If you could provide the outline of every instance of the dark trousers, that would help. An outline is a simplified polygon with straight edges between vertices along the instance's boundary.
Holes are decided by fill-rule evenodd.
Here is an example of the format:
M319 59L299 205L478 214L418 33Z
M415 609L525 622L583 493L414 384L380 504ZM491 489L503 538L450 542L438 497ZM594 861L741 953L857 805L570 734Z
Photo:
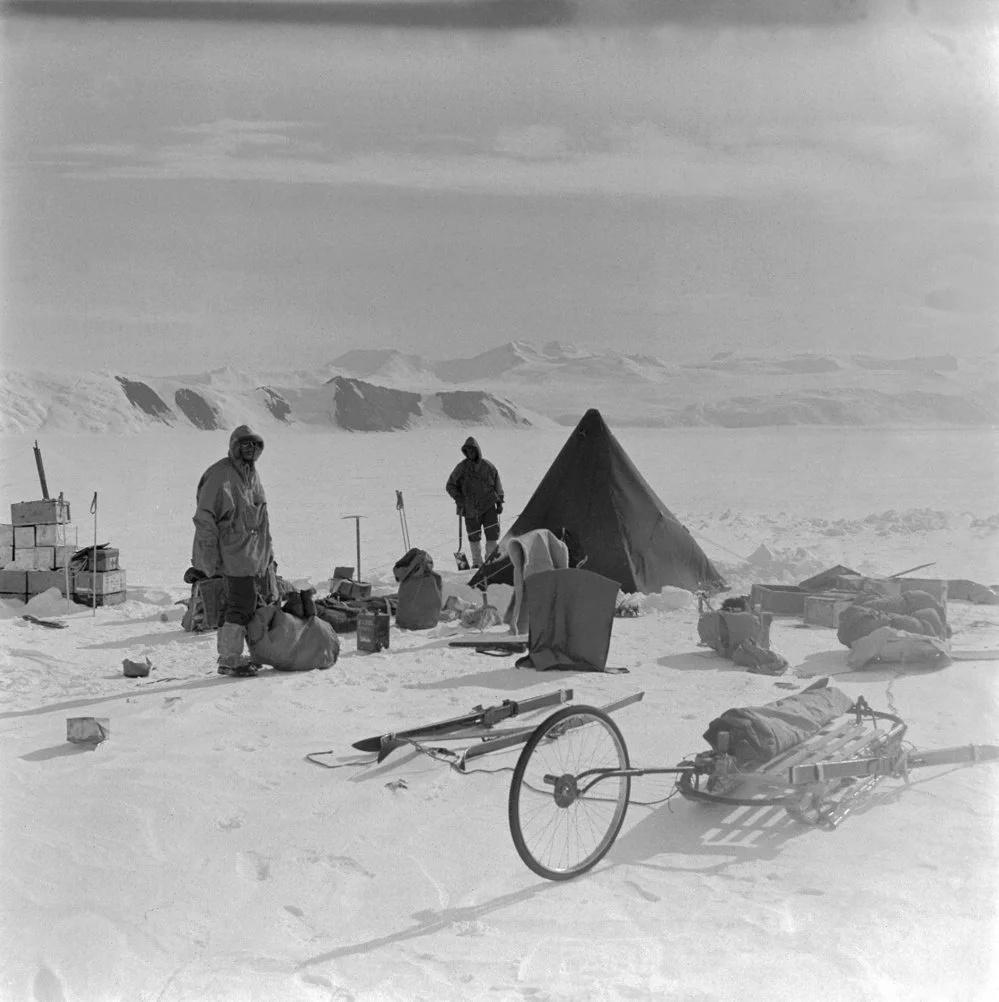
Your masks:
M257 580L254 576L244 577L235 577L226 575L225 579L226 589L226 601L225 622L237 624L245 627L252 618L258 603L258 593Z
M464 520L468 538L470 542L478 542L481 538L483 530L487 541L498 541L500 534L499 517L494 505L486 511L478 515L470 516L466 515Z

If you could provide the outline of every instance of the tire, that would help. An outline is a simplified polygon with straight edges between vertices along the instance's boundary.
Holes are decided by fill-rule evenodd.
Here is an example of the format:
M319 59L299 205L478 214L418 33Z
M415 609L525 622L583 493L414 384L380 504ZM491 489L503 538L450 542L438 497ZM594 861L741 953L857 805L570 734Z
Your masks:
M580 875L595 866L609 851L624 822L630 795L631 776L610 776L603 778L583 775L586 769L628 770L630 766L627 747L617 724L602 710L587 706L561 708L540 724L532 734L517 761L509 792L508 820L515 847L523 862L533 871L549 880L565 880Z

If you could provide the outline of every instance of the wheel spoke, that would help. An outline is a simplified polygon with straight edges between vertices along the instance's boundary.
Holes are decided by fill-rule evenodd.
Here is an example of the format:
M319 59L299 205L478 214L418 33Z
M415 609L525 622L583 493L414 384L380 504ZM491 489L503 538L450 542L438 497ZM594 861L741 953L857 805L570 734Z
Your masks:
M548 879L567 879L592 867L606 854L622 826L630 792L630 778L620 775L601 778L592 771L628 769L628 752L619 730L607 714L592 707L561 709L540 725L529 739L517 763L509 796L509 821L515 845L526 865Z

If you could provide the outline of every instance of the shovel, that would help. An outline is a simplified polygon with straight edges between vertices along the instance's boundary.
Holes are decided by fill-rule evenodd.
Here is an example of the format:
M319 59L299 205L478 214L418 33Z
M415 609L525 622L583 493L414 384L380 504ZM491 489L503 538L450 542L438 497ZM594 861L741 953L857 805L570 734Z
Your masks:
M471 569L467 558L463 552L463 523L462 518L459 514L458 518L459 524L459 544L458 548L454 553L458 571L466 571Z

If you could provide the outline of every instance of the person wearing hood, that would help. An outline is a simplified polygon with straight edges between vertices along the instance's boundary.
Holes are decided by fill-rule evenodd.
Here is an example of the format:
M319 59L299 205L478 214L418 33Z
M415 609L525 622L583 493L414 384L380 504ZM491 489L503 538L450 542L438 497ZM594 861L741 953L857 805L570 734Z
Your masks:
M461 450L465 457L453 470L446 484L446 491L456 504L458 516L464 518L474 566L479 567L482 563L481 536L485 533L487 558L496 550L500 534L499 517L503 510L504 494L499 474L495 466L483 457L475 437L468 437Z
M219 672L247 667L250 659L243 654L247 626L257 607L278 600L277 580L265 493L256 466L265 442L245 424L232 431L227 456L210 466L198 481L192 567L208 577L224 576L226 603L225 617L217 637Z

